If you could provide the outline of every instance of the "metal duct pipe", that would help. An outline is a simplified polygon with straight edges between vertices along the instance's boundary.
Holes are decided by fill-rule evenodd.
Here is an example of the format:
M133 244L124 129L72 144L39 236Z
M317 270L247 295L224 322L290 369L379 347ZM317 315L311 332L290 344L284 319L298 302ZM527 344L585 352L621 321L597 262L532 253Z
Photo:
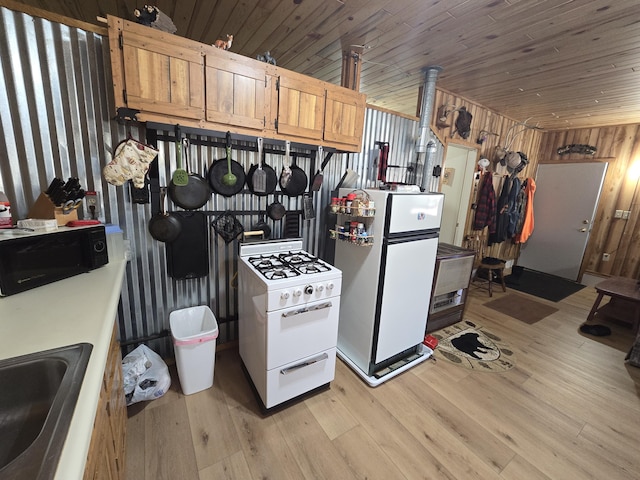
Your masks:
M425 78L423 88L422 104L421 108L420 125L421 128L429 126L430 120L432 115L435 96L436 81L439 74L443 69L441 66L429 66L424 69Z
M431 133L430 126L430 121L433 113L435 98L436 81L439 74L443 69L441 66L429 66L424 69L425 79L423 88L422 103L420 112L419 137L416 146L416 151L419 155L424 153L423 172L421 186L423 190L432 190L433 169L436 159L438 148L437 146L439 142L436 136Z

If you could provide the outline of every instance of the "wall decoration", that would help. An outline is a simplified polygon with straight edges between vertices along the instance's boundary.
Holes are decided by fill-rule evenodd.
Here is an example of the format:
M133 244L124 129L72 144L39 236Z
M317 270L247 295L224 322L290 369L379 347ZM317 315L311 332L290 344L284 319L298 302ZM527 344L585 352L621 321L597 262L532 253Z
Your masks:
M572 144L570 145L566 145L561 147L557 149L557 154L560 155L570 154L573 153L587 155L594 155L597 151L596 147L584 144Z

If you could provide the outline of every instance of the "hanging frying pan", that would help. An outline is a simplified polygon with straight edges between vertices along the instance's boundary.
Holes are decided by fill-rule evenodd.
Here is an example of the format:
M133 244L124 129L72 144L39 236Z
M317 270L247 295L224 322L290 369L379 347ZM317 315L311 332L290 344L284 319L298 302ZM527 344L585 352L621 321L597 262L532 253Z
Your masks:
M279 180L280 185L282 189L286 188L290 180L291 175L290 160L290 142L288 139L285 143L285 155L283 167Z
M296 161L297 156L294 152L293 156L292 154L293 160L291 167L291 175L287 186L282 188L283 192L290 197L293 197L301 195L305 192L308 184L308 178L305 172L301 168L297 166Z
M208 173L208 180L213 191L221 195L229 197L239 193L244 187L246 176L243 167L237 162L231 158L231 134L227 131L226 138L226 158L217 160L210 167Z
M171 242L177 239L181 232L181 224L177 217L170 214L165 211L165 204L167 189L166 187L162 187L160 191L161 207L161 211L154 215L149 222L148 229L153 238L159 241L166 242Z
M286 209L282 203L278 200L278 195L274 195L274 202L270 204L267 208L267 213L270 218L275 221L278 221L282 219L286 213Z
M267 165L264 161L262 145L262 138L258 138L258 162L261 162L261 166L263 174L265 177L265 187L263 192L262 189L256 189L254 183L254 177L258 169L258 165L252 165L246 175L246 182L249 189L252 193L258 196L267 196L275 191L278 181L277 175L275 171L271 166Z
M200 175L191 172L188 158L189 144L189 140L185 138L181 140L181 144L178 149L185 161L188 174L188 179L187 184L183 186L177 184L172 180L169 187L169 195L173 203L186 210L193 210L198 209L205 205L211 196L211 190L206 180Z

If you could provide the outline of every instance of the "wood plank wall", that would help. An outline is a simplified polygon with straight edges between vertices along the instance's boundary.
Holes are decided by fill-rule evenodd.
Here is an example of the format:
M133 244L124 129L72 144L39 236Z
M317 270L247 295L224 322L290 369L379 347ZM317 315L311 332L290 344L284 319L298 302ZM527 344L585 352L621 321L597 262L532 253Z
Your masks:
M468 99L437 88L432 119L432 129L438 134L445 145L455 144L478 149L478 159L486 157L491 163L487 170L494 172L494 186L499 196L504 176L508 175L507 169L496 160L496 147L510 145L509 149L513 151L520 151L526 154L529 160L529 165L518 174L521 179L533 176L536 170L542 134L540 130L524 127L518 124L527 119L510 119ZM461 138L459 134L455 133L455 121L458 114L454 112L448 116L446 123L451 127L439 128L435 125L440 105L459 108L463 106L472 114L471 133L466 140ZM474 231L472 227L475 210L471 210L471 204L476 198L470 199L463 246L485 245L488 234L486 227L483 231ZM499 244L495 244L483 251L484 255L505 259L517 259L519 252L519 246L508 240ZM482 131L486 132L486 139L481 143L477 143ZM536 126L531 121L527 125Z
M518 132L508 149L527 153L530 163L520 174L521 178L534 177L538 163L553 163L605 161L609 164L596 216L580 272L604 276L620 276L634 278L640 277L640 187L638 178L640 174L640 124L545 132L537 129L525 129L515 125L527 119L510 119L488 109L468 99L437 88L431 126L447 146L452 143L478 149L478 158L485 157L492 161L489 170L494 172L494 185L498 194L503 176L507 174L506 168L495 161L495 146L503 146ZM470 137L464 141L457 133L452 136L457 116L455 112L448 117L446 123L452 127L438 128L436 124L438 107L444 104L457 107L465 106L473 116ZM507 241L487 248L483 254L504 259L518 259L519 246ZM560 156L556 153L559 147L571 144L587 144L597 148L596 156L573 154ZM486 244L487 231L474 231L472 227L474 211L469 207L464 238L477 239ZM630 211L628 219L615 218L615 210ZM482 130L489 132L482 144L476 143ZM610 259L606 262L602 261L603 253L609 253ZM534 121L527 121L528 125L535 126Z

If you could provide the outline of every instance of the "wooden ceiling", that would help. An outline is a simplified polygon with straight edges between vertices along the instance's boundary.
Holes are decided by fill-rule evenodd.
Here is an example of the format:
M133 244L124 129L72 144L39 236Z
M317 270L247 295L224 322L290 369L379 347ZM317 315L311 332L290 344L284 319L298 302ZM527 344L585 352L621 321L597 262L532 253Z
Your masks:
M367 103L415 116L419 89L424 80L423 67L436 64L444 68L436 83L439 88L471 100L510 118L551 130L634 123L640 123L640 5L637 0L187 0L178 1L160 0L155 4L175 21L179 35L209 44L228 33L235 35L231 51L251 57L269 50L279 66L340 85L343 51L358 51L362 69L360 90L367 94ZM131 0L20 0L24 4L98 25L96 17L110 14L133 20L133 9L142 6Z

